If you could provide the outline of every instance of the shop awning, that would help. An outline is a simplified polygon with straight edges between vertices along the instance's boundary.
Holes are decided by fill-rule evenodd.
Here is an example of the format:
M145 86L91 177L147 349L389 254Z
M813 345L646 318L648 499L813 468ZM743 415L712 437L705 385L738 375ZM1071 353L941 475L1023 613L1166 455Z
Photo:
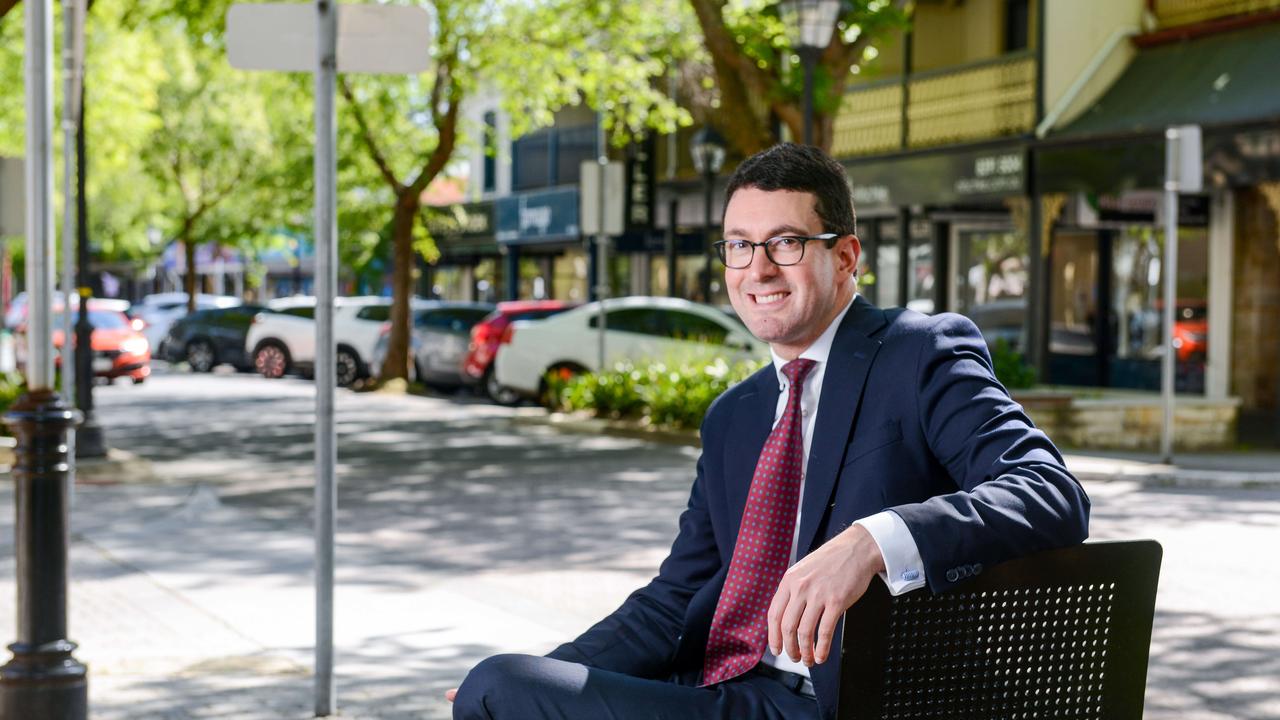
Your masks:
M1280 74L1280 24L1268 24L1192 40L1181 41L1141 50L1120 78L1089 111L1048 137L1066 140L1163 132L1167 126L1194 123L1209 127L1262 122L1280 118L1280 93L1276 75Z

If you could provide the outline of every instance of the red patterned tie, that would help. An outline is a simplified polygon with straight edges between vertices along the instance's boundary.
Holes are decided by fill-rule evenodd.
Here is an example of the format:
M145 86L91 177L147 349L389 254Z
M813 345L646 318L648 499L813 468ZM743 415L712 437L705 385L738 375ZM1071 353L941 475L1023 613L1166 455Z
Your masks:
M703 669L703 686L723 682L747 672L759 662L767 643L767 610L790 560L803 467L803 445L800 400L804 380L816 363L807 359L796 359L786 364L781 371L790 381L789 395L784 412L763 447L751 483L730 565L711 625Z

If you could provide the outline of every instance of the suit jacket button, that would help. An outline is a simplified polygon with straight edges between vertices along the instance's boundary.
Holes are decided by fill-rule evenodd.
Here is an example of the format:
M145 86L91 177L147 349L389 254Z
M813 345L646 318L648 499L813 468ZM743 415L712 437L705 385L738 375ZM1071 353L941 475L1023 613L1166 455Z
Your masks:
M946 575L946 579L950 582L956 582L959 578L959 574L955 568L947 570Z

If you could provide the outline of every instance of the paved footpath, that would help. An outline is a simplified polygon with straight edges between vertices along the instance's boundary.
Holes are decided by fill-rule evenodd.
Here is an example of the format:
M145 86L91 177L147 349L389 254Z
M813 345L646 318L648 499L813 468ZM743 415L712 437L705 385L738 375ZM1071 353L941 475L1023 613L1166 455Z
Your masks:
M690 481L695 449L613 436L575 434L517 420L520 412L457 398L422 398L341 392L338 401L340 441L337 595L337 677L340 718L448 718L450 708L441 698L477 660L496 652L544 652L613 608L651 575L669 542ZM130 481L88 470L74 497L70 626L78 657L89 664L93 719L300 719L312 716L311 385L295 380L272 382L245 376L158 375L142 387L102 387L96 395L111 444L147 460L130 466ZM1280 490L1242 488L1157 488L1121 481L1086 483L1094 501L1094 538L1156 537L1166 547L1145 717L1156 719L1223 720L1280 718L1280 575L1267 551L1280 536ZM12 513L0 511L0 639L10 641L14 620ZM0 507L12 508L12 483L0 477Z

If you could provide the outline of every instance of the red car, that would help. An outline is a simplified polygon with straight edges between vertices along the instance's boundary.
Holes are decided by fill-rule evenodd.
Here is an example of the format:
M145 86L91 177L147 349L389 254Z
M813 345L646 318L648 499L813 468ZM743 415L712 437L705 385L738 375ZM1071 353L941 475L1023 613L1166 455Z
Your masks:
M121 377L128 377L135 384L143 383L150 373L151 349L145 337L137 328L137 324L120 311L96 308L90 304L89 317L91 327L92 366L95 377L104 378L109 382ZM53 329L52 338L55 349L61 348L63 340L61 312L53 314ZM54 362L59 363L57 354Z
M516 404L520 398L514 393L498 385L493 377L493 362L501 345L509 341L508 329L515 320L536 320L545 318L575 307L577 303L554 300L502 301L497 308L472 328L469 349L463 363L463 376L473 384L483 386L488 396L496 402L503 404Z

